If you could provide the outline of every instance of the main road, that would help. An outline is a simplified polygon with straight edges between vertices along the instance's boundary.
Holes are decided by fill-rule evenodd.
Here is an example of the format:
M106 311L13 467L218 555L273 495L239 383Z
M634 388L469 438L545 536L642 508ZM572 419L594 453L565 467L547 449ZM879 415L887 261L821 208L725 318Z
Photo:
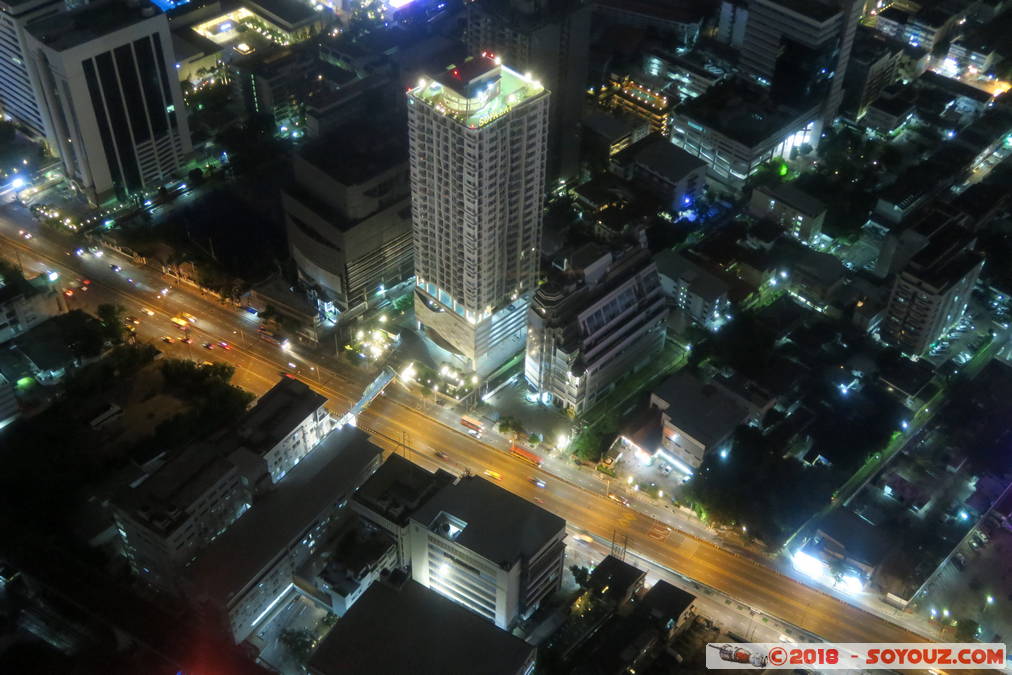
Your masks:
M604 540L614 540L639 556L833 642L919 642L921 637L865 611L787 577L765 565L678 530L593 491L554 476L441 423L416 408L414 398L394 384L359 417L359 426L373 434L378 443L430 468L439 466L460 474L466 470L498 481L503 487L556 513L570 524ZM197 316L192 344L160 343L160 347L173 357L228 361L236 367L235 383L259 395L275 384L282 373L294 374L328 398L331 411L342 415L359 396L369 376L301 356L297 346L290 353L256 339L252 316L189 289L175 288L158 272L130 265L126 260L109 252L100 258L74 255L69 241L29 226L22 213L0 210L0 236L9 257L19 258L26 272L52 270L62 273L60 281L85 277L92 281L88 293L76 292L68 301L69 306L90 309L100 302L115 301L140 320L137 337L157 342L162 336L179 336L169 319L181 311ZM36 234L30 241L19 237L17 229L29 229ZM534 477L544 482L544 489L535 485ZM123 267L119 272L110 269L111 263ZM209 350L201 346L205 343L219 345Z

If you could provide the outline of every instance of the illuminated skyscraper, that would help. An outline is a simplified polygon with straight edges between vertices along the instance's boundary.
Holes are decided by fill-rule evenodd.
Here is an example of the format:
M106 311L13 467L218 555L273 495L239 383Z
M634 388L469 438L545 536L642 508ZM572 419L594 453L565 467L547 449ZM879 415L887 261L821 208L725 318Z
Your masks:
M461 357L481 376L486 375L524 347L526 311L537 274L542 223L549 102L549 92L530 75L522 75L487 56L469 59L421 82L408 93L412 216L416 280L415 308L418 320L437 344Z

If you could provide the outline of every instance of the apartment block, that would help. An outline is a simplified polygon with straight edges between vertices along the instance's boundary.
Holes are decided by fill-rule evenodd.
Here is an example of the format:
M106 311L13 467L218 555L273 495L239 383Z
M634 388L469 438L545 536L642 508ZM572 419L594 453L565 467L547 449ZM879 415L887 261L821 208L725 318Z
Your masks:
M753 190L748 208L749 213L755 217L769 219L781 226L785 231L796 239L808 244L815 244L820 236L827 209L824 203L792 185L779 183L771 186L760 186Z
M566 258L565 266L537 290L528 313L528 338L525 365L527 385L542 397L551 398L556 405L577 414L585 412L610 391L622 377L643 367L663 346L666 333L667 308L655 267L646 249L635 247L622 251L610 251L596 244L586 244Z

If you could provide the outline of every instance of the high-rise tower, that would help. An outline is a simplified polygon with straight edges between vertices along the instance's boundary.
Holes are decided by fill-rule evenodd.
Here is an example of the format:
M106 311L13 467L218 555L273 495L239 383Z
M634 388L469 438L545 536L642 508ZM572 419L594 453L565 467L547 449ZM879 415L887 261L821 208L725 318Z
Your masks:
M140 192L156 189L182 173L185 159L192 149L185 109L171 49L171 37L166 16L153 6L113 1L93 4L30 23L27 28L27 65L39 86L49 140L62 159L66 175L98 204L114 197L123 199Z
M526 312L538 267L542 222L549 107L549 94L539 81L508 68L498 60L481 55L420 81L408 94L412 215L416 281L415 309L418 320L438 344L462 357L482 377L524 347Z
M842 101L844 77L862 5L855 0L753 0L749 7L748 21L741 53L741 67L758 83L770 87L773 100L802 109L820 105L822 122L827 125L834 119Z
M500 57L519 72L531 72L543 82L552 93L549 121L549 137L547 167L547 179L554 184L561 180L568 183L579 176L580 122L586 86L590 38L590 5L582 0L478 0L467 7L467 43L471 54L487 51Z
M0 0L0 105L4 113L40 137L46 135L45 117L39 100L38 85L26 63L25 26L31 21L61 12L65 7L64 0Z

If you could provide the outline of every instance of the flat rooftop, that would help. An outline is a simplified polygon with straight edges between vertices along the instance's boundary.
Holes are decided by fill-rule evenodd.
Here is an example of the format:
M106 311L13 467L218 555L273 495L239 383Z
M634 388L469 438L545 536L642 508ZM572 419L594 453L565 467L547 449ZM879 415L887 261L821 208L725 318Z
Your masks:
M713 86L700 96L685 103L676 111L676 115L690 119L748 147L755 147L767 139L788 130L788 126L800 117L801 111L773 103L765 93L748 86L739 79L730 79Z
M747 418L747 411L731 397L712 384L703 383L695 376L685 372L678 372L667 379L655 389L654 394L671 406L666 411L673 424L687 434L708 447L722 440Z
M319 19L320 15L309 5L295 0L245 0L246 4L255 12L278 18L286 24L285 28L292 28L301 26Z
M489 481L475 476L467 476L440 491L412 516L412 520L428 528L444 511L467 524L454 540L458 544L497 564L510 566L518 559L532 556L544 547L547 542L565 529L565 520Z
M310 659L309 671L315 675L375 675L383 673L410 673L414 675L445 675L449 673L467 673L471 675L513 675L522 672L534 658L535 648L470 611L413 581L409 581L399 590L379 582L373 584L334 627Z
M671 249L667 249L658 254L654 259L658 273L672 279L684 279L689 285L690 291L707 301L713 301L728 294L730 285L708 270L704 266L681 253Z
M303 382L290 378L282 378L276 385L259 399L254 407L242 418L237 427L238 434L243 440L245 446L251 450L262 453L271 449L303 421L327 402L325 397L313 391Z
M826 212L827 208L825 203L791 184L787 183L778 183L770 186L762 186L755 189L766 193L785 203L796 210L811 217L815 217Z
M366 477L381 455L381 450L370 442L366 433L354 427L347 426L329 434L280 481L273 490L257 500L249 511L204 550L190 570L190 577L195 585L221 606L225 606L250 583L283 552L288 550L322 514L340 500L349 498Z
M440 73L430 78L423 78L419 85L410 92L410 100L430 107L470 128L477 128L493 122L513 108L548 93L539 81L516 72L487 57L470 57L460 65L452 65Z
M387 115L377 115L371 119L348 123L337 128L303 147L299 154L306 161L345 185L354 185L362 183L400 164L407 165L408 151L405 134L389 133L389 129L399 120ZM340 148L340 152L335 152L335 148Z
M618 153L615 159L619 162L633 162L673 182L677 182L694 171L707 167L705 162L673 144L669 139L659 134L651 134Z
M163 13L155 6L145 2L132 7L125 2L113 0L106 2L87 5L75 11L60 13L29 24L26 30L46 46L58 51L63 51L100 38L134 24L154 18Z
M392 454L383 464L360 488L355 495L355 501L387 519L402 526L407 525L411 515L430 497L443 487L451 484L456 479L453 475L441 469L432 473L399 455Z
M778 5L797 14L804 16L820 23L824 23L832 19L841 12L840 8L828 3L821 2L817 0L771 0L772 4Z

